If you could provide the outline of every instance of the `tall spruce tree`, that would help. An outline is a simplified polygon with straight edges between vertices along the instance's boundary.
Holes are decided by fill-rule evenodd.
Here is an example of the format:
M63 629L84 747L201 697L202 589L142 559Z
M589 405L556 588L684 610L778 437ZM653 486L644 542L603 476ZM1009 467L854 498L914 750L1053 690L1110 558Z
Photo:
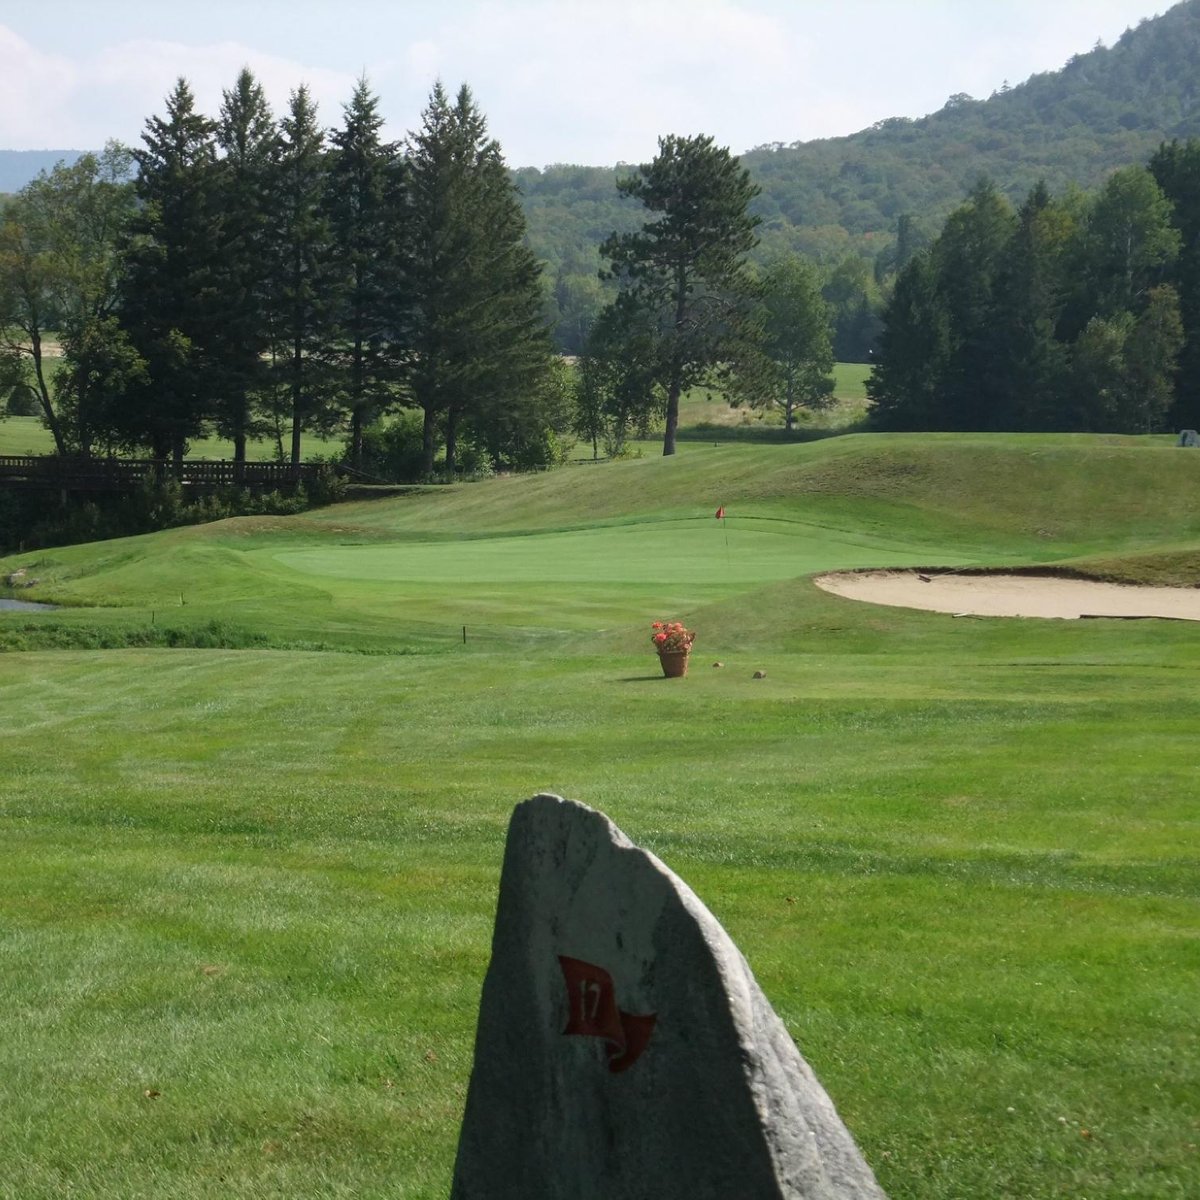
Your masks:
M1185 143L1174 142L1162 146L1151 159L1149 167L1160 188L1173 205L1172 223L1180 234L1181 247L1170 278L1179 295L1184 344L1180 354L1171 419L1175 427L1200 427L1200 140L1190 139Z
M214 124L198 112L188 82L181 77L166 101L166 116L148 119L141 148L133 152L139 168L135 188L142 207L134 221L122 290L121 318L135 349L147 365L147 382L130 390L120 408L112 414L114 439L128 445L148 444L157 458L173 457L178 471L189 440L199 434L224 391L227 324L219 258L225 213L217 174Z
M675 454L680 395L710 377L724 364L740 356L736 343L754 339L754 326L747 320L752 290L744 271L745 257L755 245L758 220L747 209L759 190L736 159L706 136L687 138L673 135L659 139L659 153L651 163L641 165L635 175L617 181L620 194L639 200L654 217L635 233L613 235L600 247L623 291L633 300L658 342L658 379L667 397L663 455Z
M274 220L270 242L274 252L271 290L271 350L276 374L286 393L286 410L290 426L290 461L294 466L300 463L302 432L311 421L319 423L330 380L327 328L336 295L336 268L326 203L327 167L323 132L317 122L317 109L304 85L291 94L288 111L280 123L280 150L274 197Z
M949 354L939 388L940 428L951 430L981 430L1001 427L1006 406L1003 394L1004 363L998 361L994 332L998 315L998 285L1016 224L1011 207L990 181L980 181L966 203L951 215L933 247L933 261L937 275L937 294L946 316L949 338Z
M917 253L900 272L884 316L884 327L879 340L879 351L866 385L872 423L885 430L932 430L942 428L945 420L943 381L952 350L949 320L939 294L937 270L930 250Z
M271 236L279 144L275 123L263 91L249 69L243 68L233 88L224 92L216 136L222 155L217 183L224 214L219 260L219 284L225 321L222 392L215 422L219 432L233 442L235 463L245 462L247 437L257 430L253 411L255 398L266 382L265 353L270 343L269 308L274 248Z
M995 374L992 389L993 406L988 427L999 430L1053 429L1063 423L1062 399L1066 393L1067 347L1055 336L1068 291L1069 251L1075 228L1074 215L1068 206L1054 200L1041 182L1030 193L1017 214L1016 227L1006 249L996 281L994 319L985 356Z
M403 167L395 145L381 141L382 120L377 101L365 78L359 80L344 112L342 126L331 133L330 163L326 188L328 218L337 255L343 269L337 292L338 300L333 339L339 371L339 389L350 417L350 457L357 467L362 463L364 428L395 399L396 359L401 352L402 331L397 328L397 301L403 278Z
M413 347L409 380L412 401L423 412L423 456L425 473L432 473L438 441L444 438L446 471L456 470L460 435L466 427L482 441L494 461L518 458L545 429L550 382L550 345L544 318L539 266L525 244L525 220L497 143L487 136L486 122L465 84L452 104L440 81L434 87L419 130L410 137L409 159L413 258L409 274Z

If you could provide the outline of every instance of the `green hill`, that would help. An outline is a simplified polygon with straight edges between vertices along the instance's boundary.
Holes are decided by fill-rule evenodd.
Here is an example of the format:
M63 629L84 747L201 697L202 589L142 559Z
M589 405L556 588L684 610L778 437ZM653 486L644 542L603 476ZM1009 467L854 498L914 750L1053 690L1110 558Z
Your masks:
M930 235L983 174L1016 200L1043 178L1054 191L1073 185L1091 189L1116 167L1144 161L1163 140L1200 135L1200 0L1185 0L1158 18L1143 21L1114 44L1074 56L1061 70L1042 74L984 99L953 95L942 110L919 119L891 118L850 136L806 142L777 142L745 152L741 159L763 191L755 206L763 219L761 256L770 258L788 249L828 259L854 250L872 257L892 244L901 215L910 215ZM518 171L535 250L554 267L573 271L610 230L625 228L637 218L633 205L620 203L613 188L616 170L560 165Z
M1051 435L852 435L799 445L688 444L685 452L446 487L415 488L398 498L343 504L295 518L241 518L118 541L29 553L0 561L0 577L22 566L42 582L27 595L85 609L59 617L65 623L140 625L152 611L189 628L217 620L254 638L291 644L410 648L456 639L463 624L498 642L544 638L568 641L583 632L632 626L660 605L685 613L816 571L852 567L1069 563L1114 578L1200 583L1190 545L1200 541L1200 458L1174 447L1170 438ZM718 504L727 508L727 527L711 519Z

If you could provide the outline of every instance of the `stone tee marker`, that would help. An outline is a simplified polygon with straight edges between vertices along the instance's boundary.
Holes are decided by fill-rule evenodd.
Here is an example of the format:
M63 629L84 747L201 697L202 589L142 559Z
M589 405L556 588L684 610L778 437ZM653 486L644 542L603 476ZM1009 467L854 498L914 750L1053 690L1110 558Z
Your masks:
M556 796L540 795L517 806L509 826L490 964L483 987L473 1067L451 1196L458 1200L880 1200L884 1195L830 1101L757 984L737 947L691 890L658 859L630 842L602 813Z

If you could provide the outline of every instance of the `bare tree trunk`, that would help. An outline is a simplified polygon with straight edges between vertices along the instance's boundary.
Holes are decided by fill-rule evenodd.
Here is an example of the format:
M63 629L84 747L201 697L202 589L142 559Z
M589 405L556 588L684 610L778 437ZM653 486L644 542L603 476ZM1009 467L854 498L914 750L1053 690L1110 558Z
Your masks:
M432 406L424 408L423 439L423 473L427 476L433 475L434 459L436 447L436 417Z
M676 299L674 328L676 341L672 356L667 403L663 456L675 455L676 441L683 370L682 351L679 340L687 311L687 289L685 268L681 264L676 271Z
M447 420L445 444L445 464L447 474L452 476L456 468L458 410L452 407L447 414Z
M291 390L292 411L291 432L291 449L290 460L293 467L299 467L301 451L301 430L303 409L302 373L303 351L299 336L294 339L292 355Z
M678 371L673 371L668 392L663 450L663 456L675 455L676 449L676 435L679 413L679 400L681 392L681 383Z
M32 357L36 376L39 397L43 410L44 419L54 439L57 454L65 457L67 450L61 424L54 409L43 367L42 349L40 330L34 328L31 332Z

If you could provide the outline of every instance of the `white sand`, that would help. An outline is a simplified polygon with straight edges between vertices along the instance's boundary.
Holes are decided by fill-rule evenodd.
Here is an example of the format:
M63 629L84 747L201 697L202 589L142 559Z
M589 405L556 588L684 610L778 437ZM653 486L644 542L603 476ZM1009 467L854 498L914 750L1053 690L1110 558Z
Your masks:
M927 575L925 583L917 572L901 571L833 573L818 577L815 581L822 589L840 596L878 604L965 615L1034 617L1074 619L1084 615L1117 617L1144 616L1175 618L1200 621L1200 588L1168 588L1128 586L1082 580L1047 577L990 574L970 575Z

